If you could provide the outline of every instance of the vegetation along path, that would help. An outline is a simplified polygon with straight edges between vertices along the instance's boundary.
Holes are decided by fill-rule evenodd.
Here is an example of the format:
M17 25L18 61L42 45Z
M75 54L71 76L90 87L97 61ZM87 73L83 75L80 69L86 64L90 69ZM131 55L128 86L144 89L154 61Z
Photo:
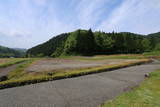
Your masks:
M0 91L0 107L96 107L106 101L114 98L123 92L124 92L130 89L130 87L136 86L145 78L144 76L145 74L156 70L156 69L160 69L160 64L159 62L156 62L152 63L143 65L135 66L130 67L112 71L110 72L106 72L90 75L83 76L74 78L59 80L36 84L19 87L12 88L1 90Z
M17 66L23 63L23 62L18 64L14 64L10 66L2 68L0 68L0 78L2 76L6 76L9 72L13 71Z

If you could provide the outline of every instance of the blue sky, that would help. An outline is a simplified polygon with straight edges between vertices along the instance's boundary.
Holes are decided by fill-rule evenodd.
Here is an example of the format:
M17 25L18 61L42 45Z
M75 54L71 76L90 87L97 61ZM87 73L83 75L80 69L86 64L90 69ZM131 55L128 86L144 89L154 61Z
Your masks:
M29 48L46 41L56 35L66 32L70 32L80 28L83 29L87 29L92 28L93 31L98 30L108 32L112 32L113 30L117 32L131 32L143 34L147 34L160 31L160 0L0 0L0 45L6 46L14 48L16 47L21 48Z

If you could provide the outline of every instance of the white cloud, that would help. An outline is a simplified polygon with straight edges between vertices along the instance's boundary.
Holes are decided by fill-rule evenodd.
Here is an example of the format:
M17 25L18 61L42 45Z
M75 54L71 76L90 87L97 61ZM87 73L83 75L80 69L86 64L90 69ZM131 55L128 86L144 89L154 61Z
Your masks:
M107 2L109 2L109 0L91 0L93 1L87 0L81 0L81 1L78 7L77 6L78 20L80 25L79 26L83 28L88 29L94 27L95 23L100 19L101 12L102 13L104 12L102 8L101 7Z
M58 0L17 0L16 4L11 4L16 6L10 7L0 4L0 25L1 23L0 32L4 33L3 37L5 41L9 40L8 44L12 47L12 46L17 47L30 47L46 41L56 35L61 33L73 31L79 28L86 29L93 28L93 30L97 29L98 30L103 30L109 32L114 31L112 30L119 31L127 31L139 33L149 33L158 31L160 27L160 23L159 19L160 15L160 0L122 0L122 2L117 0L78 0L80 1L72 0L68 0L69 2L65 8L65 4L60 4L65 2L61 1L57 3ZM0 34L0 35L2 39L2 34ZM6 44L8 43L3 43Z
M115 8L108 18L101 23L97 29L100 30L105 30L110 31L118 29L117 28L117 26L121 20L122 20L128 15L129 11L131 8L135 3L135 1L131 0L125 0L125 1L116 8Z
M160 22L157 17L160 17L160 10L159 12L160 5L160 1L158 0L140 0L142 1L136 0L125 0L120 6L116 8L110 16L110 17L103 21L101 25L96 29L98 29L106 31L114 31L112 30L119 31L127 31L139 33L145 34L147 33L156 32L159 30L160 26Z

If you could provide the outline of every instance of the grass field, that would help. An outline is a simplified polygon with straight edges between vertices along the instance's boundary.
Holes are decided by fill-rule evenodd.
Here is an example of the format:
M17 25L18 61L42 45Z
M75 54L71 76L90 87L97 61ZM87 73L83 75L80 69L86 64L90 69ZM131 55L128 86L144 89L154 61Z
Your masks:
M159 86L160 82L160 70L158 70L155 72L150 73L150 78L148 78L138 87L134 87L133 90L123 94L113 100L107 102L100 107L159 107L160 105L160 84Z
M0 68L2 68L13 65L14 64L20 63L28 60L28 58L1 58L0 61Z
M154 51L150 52L146 52L142 54L145 56L160 56L160 51Z
M25 59L27 58L21 59L15 59L15 62L20 60L23 61L25 60L25 62L21 63L14 69L10 72L8 73L7 78L9 78L5 81L0 82L0 85L2 89L4 85L6 87L18 86L23 84L34 83L51 80L66 78L71 77L84 75L101 72L108 71L114 69L125 67L147 62L150 60L146 59L143 59L145 58L141 55L112 55L108 56L102 55L101 56L85 57L75 56L77 57L53 58L38 58L40 59L33 58Z

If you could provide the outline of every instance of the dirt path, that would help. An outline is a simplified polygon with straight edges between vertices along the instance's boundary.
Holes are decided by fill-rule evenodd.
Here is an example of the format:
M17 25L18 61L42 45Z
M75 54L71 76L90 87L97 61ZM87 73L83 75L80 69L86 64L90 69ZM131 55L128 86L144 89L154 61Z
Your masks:
M17 87L8 89L0 90L0 107L96 107L104 102L113 98L128 89L128 87L134 86L141 82L144 78L144 74L154 71L157 69L160 69L160 62L148 64L130 67L112 71L110 72L99 73L99 74L88 75L80 77L67 79L48 82L35 84L21 87Z
M21 64L20 62L19 64L15 64L4 68L0 68L0 77L3 76L7 75L8 73L12 71L20 64Z

